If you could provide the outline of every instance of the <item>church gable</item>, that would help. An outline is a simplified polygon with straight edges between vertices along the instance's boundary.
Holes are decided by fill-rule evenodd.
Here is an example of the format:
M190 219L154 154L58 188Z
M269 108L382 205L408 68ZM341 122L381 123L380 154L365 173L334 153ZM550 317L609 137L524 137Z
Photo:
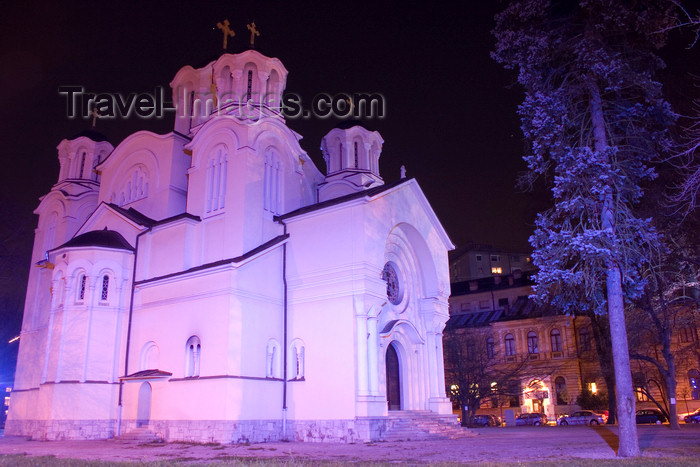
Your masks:
M113 204L101 203L98 207L79 229L76 233L76 237L91 231L98 231L106 229L120 233L132 246L136 244L136 236L141 232L155 223L155 221L132 209L127 209L121 208Z
M131 207L153 218L162 219L184 212L187 185L186 174L190 159L183 153L182 146L185 140L172 134L158 135L143 130L128 137L114 150L107 160L97 167L102 175L99 201L127 208Z

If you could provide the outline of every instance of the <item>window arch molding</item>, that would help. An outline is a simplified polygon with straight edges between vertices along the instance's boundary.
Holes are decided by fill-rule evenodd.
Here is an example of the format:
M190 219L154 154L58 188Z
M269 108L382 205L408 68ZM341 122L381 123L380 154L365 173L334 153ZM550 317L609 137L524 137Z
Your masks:
M266 366L265 373L267 378L282 379L282 368L281 361L282 357L281 352L281 347L278 341L274 339L270 339L267 343L266 348Z
M505 355L508 356L514 356L516 352L515 349L515 339L513 334L511 333L507 333L504 338L505 348Z
M200 375L201 355L201 341L199 337L194 335L187 339L185 350L185 369L184 373L185 377L197 377Z
M139 368L141 371L145 370L154 369L158 369L159 363L159 348L155 341L149 341L144 344L141 351L140 358L140 363Z
M558 328L553 328L550 332L550 343L552 352L562 352L562 346L561 333Z
M306 356L305 345L302 340L297 338L290 343L289 354L289 365L287 377L288 380L297 380L304 379L305 375L305 358Z
M528 332L527 337L528 353L531 354L539 354L538 339L537 333L533 330L532 330Z

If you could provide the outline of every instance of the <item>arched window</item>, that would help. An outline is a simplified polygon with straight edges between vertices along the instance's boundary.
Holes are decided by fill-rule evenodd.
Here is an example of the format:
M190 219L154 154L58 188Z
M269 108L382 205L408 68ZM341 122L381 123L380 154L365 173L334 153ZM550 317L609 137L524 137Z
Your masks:
M467 341L466 350L467 351L466 355L468 359L473 360L475 357L475 342L472 340Z
M495 342L493 338L489 337L486 341L486 348L487 358L489 359L493 359L495 355Z
M530 331L527 335L528 353L531 354L537 354L538 352L538 339L536 334L534 331Z
M196 336L192 336L187 340L186 347L185 376L186 377L197 377L200 373L200 362L201 346L200 339Z
M266 378L281 378L280 369L280 363L281 359L279 343L276 340L272 339L267 343L266 350Z
M303 379L305 374L305 348L303 342L299 339L295 339L291 344L290 355L291 353L290 364L291 367L288 373L288 379Z
M106 273L102 278L102 283L100 299L102 301L107 301L109 297L109 277Z
M217 211L224 208L226 188L227 164L227 155L223 147L219 147L214 156L208 163L206 179L207 186L205 204L206 202L205 211L208 212Z
M562 376L558 376L555 380L555 385L556 401L557 405L566 405L567 403L566 385L565 380Z
M515 355L515 340L513 335L509 333L505 337L505 352L506 356L511 356Z
M587 327L579 329L579 344L581 352L590 351L591 349L590 333Z
M696 400L700 400L700 372L695 369L691 369L688 373L690 393L691 395L691 399Z
M558 329L554 329L550 332L551 348L552 352L561 352L562 347L561 346L561 337L560 332Z
M77 301L82 302L85 300L87 284L87 276L84 274L79 274L77 282Z
M248 70L247 77L247 82L246 101L247 101L251 100L252 96L253 80L253 72L252 70Z

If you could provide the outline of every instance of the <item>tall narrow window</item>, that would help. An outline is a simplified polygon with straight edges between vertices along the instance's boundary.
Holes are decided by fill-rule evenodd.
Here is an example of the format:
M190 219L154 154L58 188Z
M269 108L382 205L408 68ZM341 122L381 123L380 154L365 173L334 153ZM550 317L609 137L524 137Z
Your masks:
M538 339L536 333L533 331L529 331L527 337L528 349L528 353L531 354L537 354L538 352Z
M515 355L515 340L513 335L509 333L505 337L505 350L506 356L511 356Z
M486 348L487 358L489 359L493 359L495 355L495 343L493 337L488 337L486 343Z
M359 161L358 146L358 142L354 142L354 168L359 168Z
M224 148L219 147L214 156L209 162L207 166L206 182L207 186L205 197L205 212L213 212L224 208L225 204L227 169L227 154Z
M645 402L649 400L648 395L648 387L646 379L643 373L640 372L633 375L633 382L635 395L637 400L641 402Z
M680 329L680 339L682 343L688 343L693 341L693 334L691 328L687 327L684 327Z
M86 156L86 152L83 152L81 156L81 162L80 167L79 174L78 178L82 179L84 170Z
M201 346L200 339L196 336L191 336L186 343L186 354L185 377L195 377L200 375L200 362Z
M252 95L252 87L253 71L249 69L247 76L247 86L246 99L247 101L251 99Z
M552 353L553 352L561 352L561 338L560 331L557 329L553 329L550 334L551 346Z
M591 349L590 334L588 328L581 328L579 331L579 343L581 352L590 351Z
M266 378L280 378L280 349L279 345L277 341L273 339L267 342L266 355Z
M560 376L555 379L555 388L557 405L566 405L567 403L566 385L565 380L563 377Z
M102 279L101 299L102 301L106 301L108 300L109 290L109 277L108 275L104 275Z
M303 379L305 374L305 348L303 342L299 339L295 339L291 345L291 355L292 357L290 362L291 366L289 374L289 379Z
M79 277L78 282L78 295L77 297L79 301L83 301L85 299L87 280L87 278L85 274L81 274Z

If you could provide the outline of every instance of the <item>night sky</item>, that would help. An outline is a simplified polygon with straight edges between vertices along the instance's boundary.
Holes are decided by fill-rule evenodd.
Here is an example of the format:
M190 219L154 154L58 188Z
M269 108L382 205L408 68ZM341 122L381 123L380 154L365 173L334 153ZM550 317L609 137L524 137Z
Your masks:
M228 53L247 50L250 37L245 25L254 20L261 34L255 48L262 54L280 59L289 72L286 90L300 95L307 104L318 93L378 92L385 96L386 114L382 119L364 120L365 125L380 132L385 141L380 161L380 170L387 184L399 178L399 166L406 165L408 176L416 178L456 246L472 241L524 252L536 212L548 206L546 190L523 194L514 187L517 173L525 168L521 158L525 150L516 110L523 95L513 75L491 59L493 16L507 2L480 0L445 5L434 2L263 2L257 1L201 2L6 2L0 22L2 69L0 73L0 123L4 135L1 153L5 183L0 187L4 265L2 294L7 295L7 278L25 282L39 197L48 192L59 176L56 147L60 141L90 127L90 119L67 119L65 97L58 94L58 86L78 85L90 92L131 93L151 92L157 86L167 87L178 70L185 65L200 67L220 56L223 38L215 23L228 19L237 36L229 39ZM686 51L683 40L675 35L664 79L669 84L670 100L681 108L698 95L689 72L700 75L700 45ZM162 134L172 130L172 114L163 119L98 120L97 128L115 146L132 132L143 129ZM300 144L324 174L325 168L319 148L321 137L339 123L339 119L288 119L287 124L304 137ZM8 320L0 337L17 330L19 320Z

